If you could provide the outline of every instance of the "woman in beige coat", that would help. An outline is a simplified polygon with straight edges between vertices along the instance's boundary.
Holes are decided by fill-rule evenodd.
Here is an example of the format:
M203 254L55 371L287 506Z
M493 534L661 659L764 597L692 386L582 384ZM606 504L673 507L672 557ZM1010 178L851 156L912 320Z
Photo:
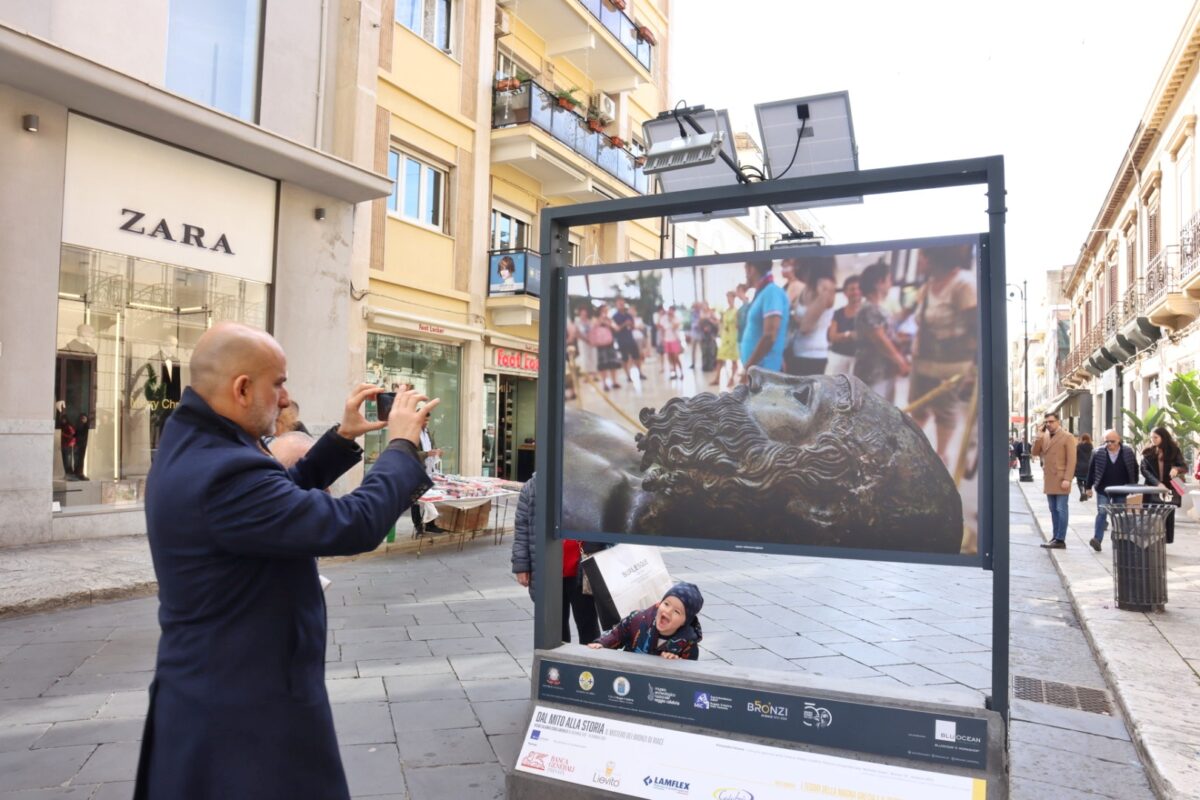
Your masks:
M1053 534L1052 541L1041 546L1052 549L1061 549L1066 547L1065 541L1068 517L1068 506L1077 458L1076 440L1069 432L1063 429L1056 413L1045 414L1045 420L1041 433L1033 444L1032 455L1043 459L1044 479L1043 490L1047 497L1051 514Z

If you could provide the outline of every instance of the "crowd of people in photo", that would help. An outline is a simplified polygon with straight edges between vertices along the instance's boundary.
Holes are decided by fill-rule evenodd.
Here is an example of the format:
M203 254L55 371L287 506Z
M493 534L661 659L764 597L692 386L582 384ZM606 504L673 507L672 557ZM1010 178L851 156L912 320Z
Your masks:
M978 336L977 291L972 244L933 246L916 251L916 284L895 291L896 254L888 254L838 283L837 257L824 254L780 260L777 283L774 262L767 260L746 263L746 280L725 292L725 306L719 309L700 299L688 306L660 305L644 320L622 299L577 303L567 329L568 356L572 374L568 381L568 400L575 396L574 376L591 381L609 392L632 382L634 368L641 379L647 358L657 353L663 374L670 381L683 381L686 369L704 372L709 387L733 388L753 365L793 375L852 374L889 402L899 403L904 386L906 408L921 427L933 418L937 451L945 463L951 464L950 441L964 418L965 402L973 390Z

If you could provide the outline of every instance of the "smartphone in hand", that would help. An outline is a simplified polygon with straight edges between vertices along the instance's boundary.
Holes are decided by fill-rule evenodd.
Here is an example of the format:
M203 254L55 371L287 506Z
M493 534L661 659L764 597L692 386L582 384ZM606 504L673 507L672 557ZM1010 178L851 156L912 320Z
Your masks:
M396 392L383 392L375 396L376 408L377 412L376 415L378 421L386 421L389 417L396 396Z

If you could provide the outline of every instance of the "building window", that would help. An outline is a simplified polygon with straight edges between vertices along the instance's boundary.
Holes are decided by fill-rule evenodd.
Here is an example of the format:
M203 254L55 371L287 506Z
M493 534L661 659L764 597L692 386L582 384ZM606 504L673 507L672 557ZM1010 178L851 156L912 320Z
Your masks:
M1137 243L1136 236L1131 229L1126 236L1126 267L1128 284L1130 288L1136 287L1138 274L1137 263Z
M1147 260L1151 261L1158 255L1160 248L1160 236L1159 225L1160 219L1158 202L1149 208L1147 218Z
M243 119L256 122L259 77L262 0L171 0L169 8L165 84L168 89Z
M530 247L530 223L498 210L493 210L491 221L491 249L495 250L512 249L521 249Z
M397 22L409 29L444 52L450 53L451 49L452 0L397 0L395 7L395 18Z
M407 153L393 150L389 152L388 173L394 182L393 192L388 200L388 210L405 218L440 231L444 230L446 171L426 163Z

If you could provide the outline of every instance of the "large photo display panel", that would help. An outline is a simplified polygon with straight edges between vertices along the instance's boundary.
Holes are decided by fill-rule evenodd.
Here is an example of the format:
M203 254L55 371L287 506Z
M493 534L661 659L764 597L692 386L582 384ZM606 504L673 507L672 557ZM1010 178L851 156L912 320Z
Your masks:
M563 343L564 380L561 535L568 538L977 566L980 562L981 375L986 375L980 339L986 237L971 235L855 245L814 246L570 270L566 285L568 315Z

